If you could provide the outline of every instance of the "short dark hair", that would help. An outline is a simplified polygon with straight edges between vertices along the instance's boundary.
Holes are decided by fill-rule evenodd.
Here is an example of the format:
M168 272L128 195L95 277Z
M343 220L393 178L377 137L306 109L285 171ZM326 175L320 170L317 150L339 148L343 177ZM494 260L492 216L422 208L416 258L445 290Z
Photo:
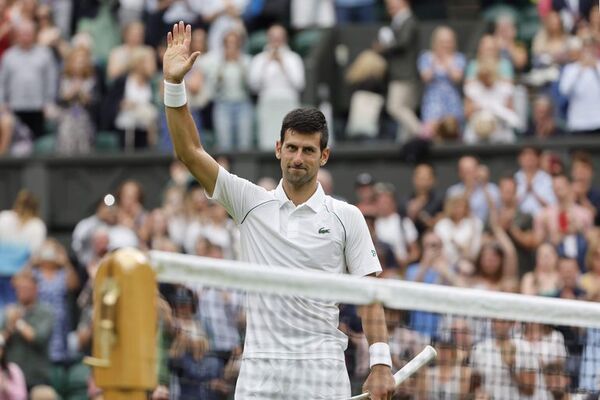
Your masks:
M320 149L322 150L326 148L328 143L328 128L326 119L322 112L316 108L310 107L306 108L300 108L292 110L284 117L280 134L280 140L283 144L285 133L289 130L302 134L307 134L320 133Z

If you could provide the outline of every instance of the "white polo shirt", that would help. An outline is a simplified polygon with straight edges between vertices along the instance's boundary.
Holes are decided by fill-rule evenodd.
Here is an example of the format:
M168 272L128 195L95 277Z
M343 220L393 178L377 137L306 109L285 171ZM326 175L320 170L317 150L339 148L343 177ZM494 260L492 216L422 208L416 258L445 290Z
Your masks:
M281 182L275 190L268 191L244 179L238 177L220 168L214 192L212 197L226 208L240 228L241 260L266 266L280 266L293 269L316 270L338 274L348 273L363 276L382 271L363 215L356 207L326 195L319 184L316 191L306 203L296 206L286 196ZM338 328L339 311L336 303L306 298L253 294L247 296L247 322L244 354L246 358L307 359L331 359L344 360L343 352L347 346L347 337Z

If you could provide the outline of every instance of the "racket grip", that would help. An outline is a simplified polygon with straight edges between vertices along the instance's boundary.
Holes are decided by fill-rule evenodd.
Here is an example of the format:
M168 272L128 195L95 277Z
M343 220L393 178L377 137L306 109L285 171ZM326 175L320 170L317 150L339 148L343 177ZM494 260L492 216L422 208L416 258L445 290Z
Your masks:
M397 387L408 378L412 375L419 369L425 365L437 356L437 352L432 346L428 345L415 357L411 360L403 367L398 371L394 375L395 386ZM352 397L347 400L360 400L369 399L370 394L367 392Z

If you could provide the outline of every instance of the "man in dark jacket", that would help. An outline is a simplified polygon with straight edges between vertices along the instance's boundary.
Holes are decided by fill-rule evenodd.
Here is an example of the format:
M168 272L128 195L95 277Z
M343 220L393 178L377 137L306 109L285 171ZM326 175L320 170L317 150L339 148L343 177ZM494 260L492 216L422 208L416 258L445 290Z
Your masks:
M419 101L418 85L419 77L417 67L417 58L419 49L418 40L418 22L412 13L409 0L386 0L386 7L392 19L390 26L382 27L378 34L378 42L376 46L379 51L388 60L388 76L389 82L388 89L387 112L401 125L396 140L403 141L417 134L421 128L421 124L414 111Z

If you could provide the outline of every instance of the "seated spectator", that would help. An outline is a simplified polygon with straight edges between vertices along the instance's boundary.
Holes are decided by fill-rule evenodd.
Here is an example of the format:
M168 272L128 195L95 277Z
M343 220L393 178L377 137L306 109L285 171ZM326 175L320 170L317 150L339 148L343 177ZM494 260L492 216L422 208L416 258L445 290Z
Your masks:
M283 116L293 109L298 107L300 103L300 94L305 85L304 67L301 57L289 48L287 42L287 33L284 27L280 25L275 25L268 30L268 43L264 51L256 55L252 60L249 70L249 85L258 96L257 112L258 126L258 147L262 150L272 150L275 143L279 138L279 133Z
M250 63L250 57L242 52L243 40L241 33L235 29L226 33L223 37L223 48L221 52L213 52L211 58L210 54L204 65L214 93L213 119L218 147L222 150L249 150L253 144L253 110L247 83L247 73Z
M207 353L209 346L206 334L198 321L194 319L195 308L194 298L190 290L182 287L176 291L174 310L175 316L174 323L175 333L169 353L169 364L173 372L177 376L180 390L178 398L182 400L192 400L197 399L218 400L221 396L215 388L216 384L223 375L223 364L221 360Z
M0 383L0 400L27 400L27 390L25 380L25 378L21 369L17 364L7 361L6 342L3 336L0 340L0 378L2 383Z
M158 119L158 111L153 102L154 96L154 89L152 83L152 79L156 69L155 59L153 51L145 49L136 50L131 56L129 73L113 83L113 95L111 101L117 101L117 110L115 126L125 132L122 142L126 148L134 146L139 147L154 146L158 139L157 123ZM141 130L145 133L145 137L140 137L134 136L136 130Z
M555 400L563 399L568 400L576 399L578 395L572 392L572 377L569 373L566 362L557 361L546 365L543 370L543 376L548 390Z
M456 39L454 31L448 27L443 26L435 29L432 35L431 44L431 50L424 53L418 58L418 63L421 79L426 85L421 104L421 117L427 129L432 130L442 119L451 117L461 122L464 115L459 86L462 81L466 62L465 57L460 53L456 51Z
M32 152L33 148L32 135L31 130L14 115L7 111L0 112L0 156L4 155L19 156L27 156Z
M558 288L557 297L565 299L582 300L586 298L586 293L580 282L581 275L579 266L576 259L570 258L560 258L558 262L558 272L560 287Z
M541 296L555 296L558 291L560 286L559 275L557 271L558 255L554 247L549 243L543 243L538 248L536 252L536 263L533 271L525 274L522 279L521 284L521 294Z
M385 103L385 78L387 67L387 63L383 57L371 50L362 51L350 66L346 74L345 79L352 93L350 99L350 107L346 132L347 138L360 137L376 138L379 133L381 112Z
M130 69L132 62L132 57L141 49L151 50L152 48L144 45L144 26L142 22L134 21L125 26L122 33L123 39L123 44L112 49L110 53L106 70L107 78L109 82L113 81L127 73Z
M345 24L360 23L371 23L375 22L376 0L335 0L336 23L341 25Z
M561 156L558 152L548 149L543 151L540 157L540 165L542 170L554 178L559 175L565 175L565 166Z
M521 212L534 216L546 206L556 203L556 198L552 186L552 177L540 168L540 158L541 152L538 148L531 146L523 146L520 151L518 158L520 169L515 174L515 180L517 184L517 195L519 207Z
M600 240L597 238L591 241L588 247L585 263L586 271L582 276L580 280L580 283L583 289L587 294L589 300L597 301L600 300Z
M557 247L562 256L580 259L582 266L585 251L586 241L586 237L593 225L594 218L592 213L587 209L575 203L569 178L564 175L559 175L553 178L553 187L557 200L557 204L547 206L540 212L536 216L534 220L534 230L538 243L548 242Z
M75 153L86 153L90 151L93 139L94 131L91 112L95 104L97 93L95 72L90 53L82 48L71 50L65 61L63 74L59 86L59 100L63 108L59 120L56 150L60 153L70 154Z
M468 63L465 75L465 79L468 81L477 79L480 64L485 60L494 60L496 63L496 75L499 80L511 82L514 80L514 70L511 62L500 55L500 50L496 41L492 35L485 35L480 38L476 58Z
M376 181L371 174L364 172L357 175L355 179L354 189L356 196L356 202L355 204L364 215L377 215L378 211L377 200L377 194L375 188Z
M193 118L199 129L207 126L207 116L206 111L210 108L207 107L212 100L214 92L213 82L208 77L207 65L209 60L213 59L212 54L209 57L208 48L207 31L200 27L192 30L192 37L190 45L190 51L202 53L197 58L192 68L184 77L188 99L188 105ZM164 123L169 142L171 141L166 124L166 116L162 116L165 119Z
M568 61L568 43L569 35L565 31L558 13L553 11L544 17L543 24L534 37L532 47L532 72L530 76L531 83L537 86L544 86L547 84L558 81L560 72L559 68Z
M568 32L573 32L582 21L589 15L589 11L595 2L592 0L580 0L576 1L562 0L552 0L552 8L560 14L563 24Z
M117 207L107 205L103 199L97 202L96 209L94 214L79 221L76 225L72 234L71 247L75 255L80 266L85 266L89 264L94 257L94 252L92 244L92 240L93 236L98 229L103 228L107 229L117 223Z
M9 305L4 309L4 316L2 322L2 330L6 343L5 349L7 361L15 363L22 369L28 390L37 385L49 384L50 374L49 344L52 332L53 322L53 313L51 308L38 301L38 286L34 275L29 271L22 271L14 277L13 282L16 293L17 302Z
M482 384L480 389L482 398L505 399L518 399L536 395L537 392L541 399L546 389L542 379L539 363L530 345L525 340L515 337L512 333L514 322L508 321L492 320L492 337L476 344L472 351L470 363L474 373L478 376Z
M46 225L39 217L39 205L38 200L30 191L23 190L18 193L12 209L0 211L0 307L15 300L15 295L11 283L12 277L28 263L31 255L39 250L46 237Z
M418 233L413 223L409 218L398 213L396 194L396 189L392 184L386 183L379 183L375 185L375 190L377 194L377 207L378 211L375 223L377 237L382 241L389 244L393 248L397 263L402 270L418 259L419 252L417 243Z
M555 115L555 107L550 97L546 96L538 96L535 100L533 104L532 119L526 135L534 137L537 139L544 140L562 135L565 133L558 124L558 119Z
M513 17L509 14L500 16L495 20L494 38L496 41L500 53L500 57L510 61L515 71L522 72L527 65L528 61L528 57L527 48L521 43L517 42L517 29Z
M482 221L471 213L468 200L464 195L456 195L454 196L448 196L445 202L443 218L438 221L434 227L434 232L441 238L443 245L443 250L450 264L453 265L462 259L473 261L479 253L481 242L483 227Z
M377 216L365 214L364 216L374 245L382 270L380 277L387 278L401 278L401 272L398 264L396 260L395 254L391 246L387 243L380 240L377 235L375 224Z
M478 159L473 156L468 155L461 157L458 161L458 174L460 182L453 185L446 190L446 197L465 196L468 198L470 209L473 214L482 221L486 221L491 207L495 207L499 201L499 193L498 186L494 183L489 181L489 171L486 173Z
M29 127L36 139L45 134L45 111L52 107L56 99L58 77L55 60L50 50L44 46L37 45L35 41L36 28L34 23L27 20L19 23L16 29L16 37L15 44L3 55L0 67L0 105L14 112L21 122Z
M521 121L513 108L514 86L510 83L498 79L496 62L490 59L480 61L478 67L477 78L466 83L464 88L465 94L465 113L467 124L463 139L468 144L485 142L496 143L502 142L506 143L515 141L514 129L521 127Z
M57 61L59 62L69 53L69 45L62 35L61 29L54 24L53 9L49 4L39 4L36 11L35 16L38 26L37 43L52 50Z
M564 339L562 333L556 330L551 326L535 323L525 323L522 325L523 331L523 339L528 342L537 358L541 369L544 370L546 366L557 363L565 363L568 355Z
M529 271L533 268L534 262L532 255L532 251L537 247L537 242L533 230L533 219L531 215L522 212L519 208L517 197L517 189L515 179L510 175L502 177L499 181L500 203L497 209L497 224L508 234L509 238L515 247L518 255L519 275L522 276L525 272Z
M412 178L413 191L405 201L402 206L403 212L413 221L420 235L428 229L433 229L438 216L441 212L443 207L443 194L436 189L436 175L433 166L428 164L419 164L414 168Z
M249 2L249 0L210 0L202 2L201 11L203 21L210 26L208 34L208 50L217 54L222 54L224 49L224 40L226 35L232 30L243 31L244 27L240 18Z
M585 152L581 151L573 154L571 158L571 167L570 174L572 182L572 188L576 203L588 209L594 215L594 225L600 225L600 190L596 187L592 186L594 174L594 166L592 160L591 155Z
M140 237L140 243L143 249L156 249L159 242L164 239L170 240L168 226L168 220L164 210L160 208L156 208L150 212L144 220L144 222L139 231Z
M559 86L560 93L567 98L568 102L567 121L567 127L572 134L595 134L600 133L600 115L594 105L599 104L600 100L600 78L599 76L600 64L593 39L588 37L583 42L583 47L579 59L576 61L566 65L560 79Z
M118 223L134 231L139 237L139 232L145 220L147 213L144 207L144 194L143 189L140 183L134 180L127 180L120 185L116 197L118 213L117 217Z
M419 387L415 399L420 400L425 400L435 398L453 398L458 399L467 398L471 393L471 379L472 371L470 367L462 365L459 358L459 349L452 337L450 340L444 340L436 339L433 344L438 352L438 356L434 367L426 368L418 380Z
M413 14L409 0L386 0L385 4L392 21L390 26L382 27L379 31L375 49L386 58L388 65L388 88L387 111L400 126L395 139L400 142L406 141L418 134L422 129L420 121L415 113L419 98L417 84L419 77L417 66L418 48L414 44L418 42L419 30L419 22Z

